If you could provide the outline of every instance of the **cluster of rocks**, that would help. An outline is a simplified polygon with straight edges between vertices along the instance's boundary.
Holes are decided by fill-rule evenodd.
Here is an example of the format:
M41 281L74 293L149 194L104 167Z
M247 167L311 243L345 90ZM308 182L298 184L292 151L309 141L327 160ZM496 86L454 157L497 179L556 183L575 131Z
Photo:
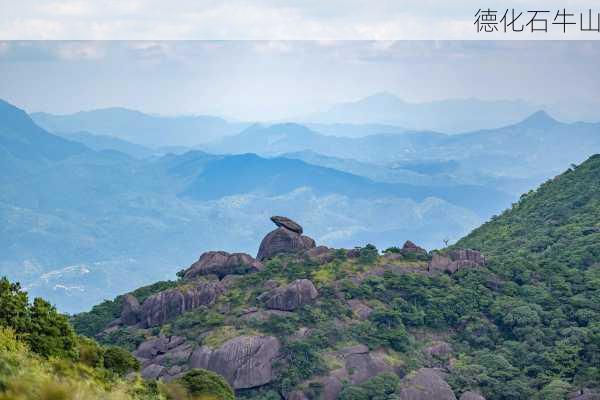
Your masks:
M274 377L273 365L280 354L280 345L279 340L271 336L239 336L226 341L222 345L215 349L205 346L196 347L182 337L176 336L161 337L143 342L134 353L142 365L141 375L147 379L156 379L160 378L167 381L180 377L191 368L201 368L211 370L223 376L235 390L261 386L271 381Z
M460 249L458 250L451 250L445 255L438 253L434 253L428 264L428 270L432 272L443 272L452 274L462 269L469 268L480 267L486 265L486 259L479 251L468 249Z
M400 369L390 364L387 355L384 351L370 351L368 347L364 345L348 346L328 356L337 359L341 367L332 371L328 375L315 378L306 383L315 383L319 384L323 387L322 400L333 400L337 399L343 387L344 382L355 385L360 384L382 373L392 373L403 374ZM309 395L300 390L291 393L288 400L308 400Z
M266 235L262 241L256 258L244 253L230 253L222 251L207 251L182 274L182 285L149 296L141 303L132 294L124 295L120 317L111 326L125 325L148 328L161 325L188 311L203 306L210 307L226 292L231 284L242 275L261 271L264 267L262 262L279 254L296 254L300 258L320 265L335 259L336 251L324 246L316 246L315 241L304 234L300 225L286 217L274 216L270 219L278 227ZM179 377L191 368L209 369L223 376L234 389L249 389L267 384L276 378L274 367L281 356L281 345L278 339L272 336L242 335L225 341L216 347L200 346L179 336L153 338L142 343L134 353L142 365L142 374L145 378L170 380ZM404 376L402 369L392 364L385 350L373 351L363 345L345 347L329 355L337 360L340 367L306 383L318 383L324 388L323 399L336 400L343 387L343 383L360 384L381 373L389 372ZM403 378L400 400L457 400L446 381L444 371L453 348L446 342L435 342L423 350L427 367ZM266 320L274 315L286 317L302 307L315 302L320 293L309 279L299 279L286 284L271 280L264 283L263 293L257 298L261 306L246 309L240 317L245 320L255 319ZM453 273L460 269L484 265L486 260L479 252L471 250L453 250L444 255L436 253L428 264L427 273L442 272ZM362 300L352 299L346 301L356 319L367 320L374 310ZM428 256L427 251L408 240L398 252L391 255L401 258L407 254ZM382 274L397 267L404 271L397 263L375 267L363 274ZM298 390L286 396L287 400L306 400L310 395ZM477 393L465 391L459 400L486 400ZM350 258L360 257L360 249L352 249L345 254ZM310 332L306 327L289 338L302 337Z

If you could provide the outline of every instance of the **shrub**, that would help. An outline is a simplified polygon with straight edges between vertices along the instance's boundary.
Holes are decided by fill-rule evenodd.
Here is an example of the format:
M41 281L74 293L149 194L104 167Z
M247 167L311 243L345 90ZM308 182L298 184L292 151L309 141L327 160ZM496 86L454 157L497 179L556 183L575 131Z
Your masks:
M211 371L200 369L192 369L175 382L178 383L184 387L193 397L201 399L230 400L234 400L235 396L233 390L223 377Z
M129 372L133 371L137 371L140 369L140 365L137 359L127 351L119 347L114 346L106 349L104 353L104 367L109 370L119 375L124 375Z

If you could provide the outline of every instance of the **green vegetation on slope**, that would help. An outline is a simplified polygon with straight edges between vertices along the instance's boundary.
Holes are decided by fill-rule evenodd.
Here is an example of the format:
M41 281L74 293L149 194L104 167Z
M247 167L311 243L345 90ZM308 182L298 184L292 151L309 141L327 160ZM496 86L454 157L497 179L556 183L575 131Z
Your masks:
M600 155L595 157L525 195L512 208L475 231L453 247L480 249L488 259L487 267L461 269L452 275L431 273L426 270L427 255L400 255L398 248L390 248L382 256L370 245L360 249L358 257L348 258L346 251L338 250L332 262L320 263L292 256L280 256L268 261L263 271L238 277L214 305L187 312L161 326L149 329L121 328L123 335L151 337L159 334L184 336L192 343L214 347L235 336L256 333L276 336L283 344L276 379L264 387L239 392L242 397L261 399L279 399L279 394L301 389L317 398L324 388L314 379L341 367L341 361L336 352L348 345L364 344L372 351L380 351L401 375L431 364L422 350L439 338L452 344L452 363L442 359L432 362L449 369L448 381L457 394L470 390L480 391L488 400L543 399L565 398L568 392L582 387L599 388L600 375ZM298 279L311 279L320 294L317 300L285 315L270 315L266 318L240 318L249 308L264 309L260 297L269 281L282 285ZM386 398L397 395L398 382L383 375L373 380L381 384L345 385L339 396L355 399ZM358 318L349 307L348 300L357 300L374 310L367 318ZM94 309L84 317L94 319L99 309ZM86 333L96 335L102 331L96 327ZM108 344L114 339L101 335ZM307 327L305 335L296 335Z
M5 278L0 278L0 400L28 400L32 399L69 400L83 399L90 400L112 399L117 400L190 400L194 399L217 400L233 400L233 392L225 380L209 371L193 370L174 383L168 384L144 381L138 374L131 374L139 369L139 362L127 351L118 347L103 347L90 338L76 336L66 316L59 314L53 306L38 297L30 305L26 292L21 290L19 284L10 282Z

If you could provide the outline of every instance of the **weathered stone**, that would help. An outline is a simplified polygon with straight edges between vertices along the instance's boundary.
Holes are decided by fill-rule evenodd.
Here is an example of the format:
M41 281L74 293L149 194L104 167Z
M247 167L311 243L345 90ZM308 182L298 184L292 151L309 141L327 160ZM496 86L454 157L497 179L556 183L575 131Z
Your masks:
M418 246L408 239L404 244L401 250L403 254L404 253L417 253L426 254L427 252L426 250Z
M344 355L345 364L345 368L349 375L349 381L353 384L360 384L384 372L393 373L394 371L393 367L385 361L385 356L383 353L375 352L370 352L362 346L354 346L350 349L345 349L347 353L351 350L354 352Z
M141 370L141 376L145 379L155 379L159 378L165 369L165 367L155 364L151 364Z
M287 311L275 310L260 310L256 309L258 310L248 312L241 316L242 319L248 321L252 320L261 321L268 321L272 316L283 317L289 317L293 316L293 313Z
M301 234L303 233L303 229L299 224L292 220L286 217L280 216L273 216L272 215L271 220L276 226L281 227L287 228L288 230Z
M241 389L261 386L271 382L274 378L272 366L279 354L280 348L280 343L275 337L267 336L240 336L227 341L215 351L205 346L200 347L193 352L190 361L190 367L208 369L221 375L231 384L234 389Z
M305 254L309 261L320 265L328 263L332 261L335 257L335 250L329 248L325 246L318 246L307 250Z
M260 245L257 257L258 260L263 260L271 258L278 254L291 254L314 248L315 244L314 240L306 236L301 235L298 233L281 226L267 234L263 239Z
M277 288L268 293L265 304L267 308L286 311L293 311L306 304L309 304L318 297L318 293L312 282L307 279L299 279L283 287Z
M426 368L421 368L414 373L408 376L402 384L400 395L400 400L457 400L452 390L443 378L441 372L434 369Z
M569 394L569 400L600 400L600 392L595 391L591 389L585 388L583 388L574 393Z
M231 254L223 251L210 251L202 254L197 262L193 264L186 271L184 275L184 279L192 279L198 276L211 275L216 275L221 279L227 275L238 274L260 271L263 267L261 263L249 255L244 253L235 253Z
M373 309L365 304L361 301L356 299L352 299L347 301L354 315L360 319L365 320L369 318L373 311Z
M472 268L485 265L486 261L484 256L478 251L468 249L464 250L453 250L448 253L448 256L444 256L440 254L436 253L433 255L432 259L428 264L428 270L434 272L444 272L452 274L461 269Z
M472 391L469 391L465 392L461 395L459 400L486 400L485 398L478 393Z
M171 336L169 337L163 336L157 338L148 340L141 343L133 354L136 358L152 359L161 354L163 354L185 343L185 338L178 336Z
M143 327L150 327L160 325L187 311L203 306L212 305L223 290L219 282L212 282L200 281L191 286L187 286L175 288L160 292L147 298L142 305L140 315L140 320Z
M360 255L360 250L356 248L354 249L347 250L346 254L347 258L358 258Z
M437 342L428 347L423 350L425 355L430 356L441 358L447 357L452 351L452 347L448 343L444 342Z
M120 322L125 325L134 325L138 323L140 316L140 305L136 297L130 294L125 294L121 311Z

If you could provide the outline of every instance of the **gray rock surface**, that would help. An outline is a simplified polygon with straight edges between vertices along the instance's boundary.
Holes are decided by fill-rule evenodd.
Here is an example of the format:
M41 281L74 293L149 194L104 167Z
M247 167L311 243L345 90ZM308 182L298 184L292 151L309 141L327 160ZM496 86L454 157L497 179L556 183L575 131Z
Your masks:
M335 250L329 248L325 246L317 246L306 251L305 254L309 261L313 262L319 265L328 263L332 261L335 257Z
M402 253L415 253L426 254L427 252L426 250L416 245L416 244L409 240L407 240L404 244L401 250Z
M470 391L466 391L468 392L464 392L460 397L459 400L486 400L485 398L478 393L476 392Z
M199 281L190 286L185 286L162 291L147 298L142 305L140 313L140 323L144 328L161 325L168 321L185 312L203 306L208 306L214 303L216 299L223 291L222 286L217 282Z
M486 264L485 257L478 251L467 249L451 250L446 257L438 253L433 254L432 260L428 264L428 270L434 272L444 272L452 274L461 269L478 267Z
M267 294L265 304L267 308L285 311L293 311L303 306L303 305L312 303L318 296L318 292L311 281L307 279L298 279L283 287L276 288Z
M249 255L244 253L235 253L231 254L223 251L210 251L202 254L197 262L193 264L186 271L184 275L184 279L192 279L198 276L209 275L216 275L221 279L227 275L238 274L260 271L263 267L261 263Z
M267 336L240 336L227 341L217 349L212 349L206 346L199 347L192 354L189 365L193 368L201 368L211 370L221 375L236 389L252 388L264 385L274 380L273 364L279 355L280 343L275 337Z
M358 318L362 320L367 320L373 311L373 309L361 301L357 299L352 299L347 301L354 315Z
M134 325L139 322L140 314L140 305L136 297L130 294L126 294L124 297L122 308L120 316L120 322L125 325Z
M451 388L443 378L441 372L437 370L428 368L421 368L406 378L402 384L402 388L400 392L400 400L457 400Z
M299 224L292 220L286 217L280 216L272 216L270 219L276 226L281 227L287 228L288 230L301 234L303 233L303 228Z
M600 400L600 392L592 390L593 389L583 388L574 393L569 394L569 400Z
M276 216L270 219L279 227L266 235L261 242L257 256L258 260L262 261L278 254L291 253L298 253L302 251L311 249L316 246L315 241L310 237L302 235L302 227L298 224L288 218Z

